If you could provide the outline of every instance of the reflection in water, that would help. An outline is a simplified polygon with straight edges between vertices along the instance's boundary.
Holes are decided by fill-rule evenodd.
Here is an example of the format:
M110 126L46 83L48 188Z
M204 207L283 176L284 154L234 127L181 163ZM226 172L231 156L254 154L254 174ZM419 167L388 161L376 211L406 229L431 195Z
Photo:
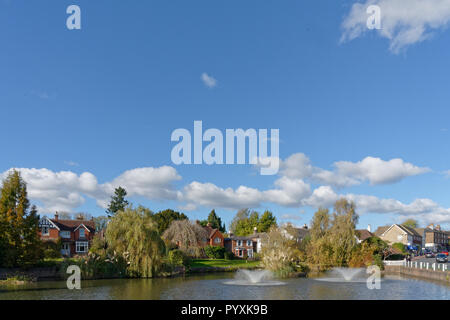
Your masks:
M450 299L450 286L443 283L427 282L421 280L389 277L382 280L381 290L369 290L364 282L334 282L318 281L308 278L282 279L283 285L277 286L245 286L227 285L226 282L235 280L235 274L231 273L224 274L213 274L161 279L130 279L82 281L82 290L68 290L64 281L60 282L40 282L14 288L0 288L0 300L11 299L84 299L88 300L101 299L119 299L123 300L132 299L190 299L194 300L203 299L227 299L232 300L251 299L260 300L271 299L275 300L316 299L320 300L333 299L348 299L352 300L363 299Z

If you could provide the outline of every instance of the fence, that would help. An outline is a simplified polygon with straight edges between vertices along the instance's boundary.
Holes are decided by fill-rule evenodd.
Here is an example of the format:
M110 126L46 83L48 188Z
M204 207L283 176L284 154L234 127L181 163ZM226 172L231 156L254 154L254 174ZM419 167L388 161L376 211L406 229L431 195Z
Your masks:
M444 271L444 272L448 270L448 267L447 263L434 263L418 261L404 261L402 265L408 268L413 268L427 270L440 271Z

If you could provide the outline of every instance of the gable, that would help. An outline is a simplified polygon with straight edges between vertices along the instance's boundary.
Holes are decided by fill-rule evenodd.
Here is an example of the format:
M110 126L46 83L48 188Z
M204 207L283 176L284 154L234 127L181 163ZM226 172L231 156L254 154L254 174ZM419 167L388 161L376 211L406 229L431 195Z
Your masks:
M60 228L58 226L45 216L44 217L40 219L39 224L39 228L48 227L48 228L60 230Z

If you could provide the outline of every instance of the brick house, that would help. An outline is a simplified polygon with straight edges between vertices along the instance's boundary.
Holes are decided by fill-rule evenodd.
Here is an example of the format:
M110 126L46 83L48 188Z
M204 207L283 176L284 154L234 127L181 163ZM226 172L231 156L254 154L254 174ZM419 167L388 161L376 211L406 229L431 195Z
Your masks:
M262 236L263 238L264 233L257 233L255 229L254 234L247 236L235 236L230 232L228 237L224 239L225 247L227 251L231 252L237 257L245 259L248 258L253 258L255 253L259 253L261 250Z
M61 240L61 252L63 256L70 257L76 255L84 255L88 253L91 242L95 234L95 224L93 220L88 220L90 221L80 219L74 220L60 220L56 213L54 219L50 219L46 216L42 217L39 223L39 235L42 241L56 241Z
M213 246L219 246L224 247L224 237L221 232L217 229L212 228L210 223L208 223L207 226L203 227L207 233L208 234L208 238L203 241L204 242L204 246L208 245Z
M438 250L442 248L448 248L448 236L447 232L441 229L440 225L435 226L432 224L424 228L414 228L418 233L422 235L422 248L428 248L434 250Z

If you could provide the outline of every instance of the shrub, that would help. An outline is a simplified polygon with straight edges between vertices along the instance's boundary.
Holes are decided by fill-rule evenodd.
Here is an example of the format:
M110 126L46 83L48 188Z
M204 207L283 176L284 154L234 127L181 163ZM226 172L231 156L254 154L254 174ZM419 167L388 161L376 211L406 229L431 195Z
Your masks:
M168 258L169 263L174 266L180 266L184 264L185 256L181 250L175 249L176 250L169 251Z
M233 260L235 257L233 253L228 251L225 251L224 255L224 259L229 260Z
M397 249L403 253L406 253L406 248L404 244L400 243L395 243L391 246L396 249Z
M205 247L205 253L208 258L213 259L223 259L224 257L225 252L225 248L217 246L209 246Z
M62 257L61 250L61 240L56 241L58 242L49 241L43 242L43 244L44 258L49 259L60 258Z

